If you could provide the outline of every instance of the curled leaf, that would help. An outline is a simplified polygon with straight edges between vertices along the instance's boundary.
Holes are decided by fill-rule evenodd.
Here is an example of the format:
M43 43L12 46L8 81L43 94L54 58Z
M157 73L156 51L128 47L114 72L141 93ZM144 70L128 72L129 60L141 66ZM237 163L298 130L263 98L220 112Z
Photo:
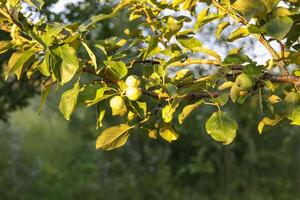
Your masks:
M177 140L177 139L179 136L171 126L168 126L167 125L163 126L161 129L160 127L160 131L159 133L162 138L171 143L173 141Z

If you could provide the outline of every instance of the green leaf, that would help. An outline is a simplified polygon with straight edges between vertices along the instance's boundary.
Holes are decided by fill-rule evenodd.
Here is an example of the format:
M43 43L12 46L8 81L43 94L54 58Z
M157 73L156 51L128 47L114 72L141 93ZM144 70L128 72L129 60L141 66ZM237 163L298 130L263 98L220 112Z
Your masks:
M291 120L293 120L293 113L295 109L299 106L300 106L300 94L296 92L291 92L289 93L288 93L284 99L285 107L285 111L287 114L287 118Z
M20 2L19 0L7 0L7 2L6 3L9 9L16 7Z
M61 112L65 118L66 120L70 120L70 118L72 114L75 110L77 103L78 96L80 91L80 86L78 81L77 83L75 83L73 88L69 90L65 91L61 97L60 104L59 103L59 108Z
M118 12L127 6L131 4L133 0L121 0L117 6L113 9L113 13L117 13Z
M0 54L3 54L4 53L12 47L10 46L12 46L10 41L0 41Z
M170 143L173 141L177 140L179 136L172 127L167 125L163 125L160 129L159 133L162 138Z
M31 5L32 6L33 6L39 10L43 7L44 3L44 1L42 0L24 0Z
M54 59L53 56L52 56L50 51L46 51L45 56L42 63L39 65L37 69L45 76L49 76L51 75L50 72L50 67L52 66L53 60Z
M148 47L143 57L145 59L160 52L160 47L159 49L158 43L159 41L157 37L151 37L149 42Z
M96 149L110 150L121 147L122 146L126 143L129 136L129 135L128 131L135 127L125 124L120 124L120 125L108 128L101 133L96 142Z
M74 48L68 44L64 44L64 45L58 47L52 51L53 53L61 59L60 72L60 81L62 85L68 82L73 78L79 67L79 60L78 60L76 52Z
M10 74L14 73L18 70L22 70L23 66L34 56L35 52L32 50L28 50L24 52L17 52L13 53L8 62L8 67L6 71L5 72L5 79L7 79ZM20 78L19 75L18 78Z
M55 37L63 31L63 30L66 26L65 24L54 22L56 23L47 24L45 36L48 37L53 37L53 36ZM51 43L46 43L49 44Z
M280 40L284 39L287 34L288 34L292 27L294 22L291 17L275 17L270 21L266 23L263 27L266 31L266 33L276 39Z
M231 24L229 22L225 21L220 23L219 23L217 27L217 30L215 34L217 39L220 39L222 32Z
M80 32L84 32L88 30L88 28L96 23L101 21L107 19L114 17L116 15L113 13L111 14L100 14L92 17L88 20L83 23L79 26L79 30Z
M143 112L142 113L143 118L145 118L147 114L147 103L146 102L142 102L137 101L133 102L133 104L137 104L138 109L139 113Z
M252 1L246 0L238 0L234 2L231 7L232 8L236 10L247 18L249 19L258 14L266 13L266 10L267 12L265 5L260 1L262 0L250 0Z
M179 36L181 37L177 37L177 41L184 47L193 51L197 51L202 45L202 43L200 41L193 37L183 36Z
M164 34L164 36L167 40L171 40L169 39L174 35L178 33L178 31L180 31L183 25L183 20L178 21L176 20L172 17L168 17L167 22L167 29Z
M221 62L221 56L215 51L207 48L203 46L201 47L195 48L194 51L200 52L206 54L215 58L220 62Z
M173 5L173 8L177 7L179 5L185 1L186 0L173 0L172 7Z
M107 56L107 52L104 46L100 44L95 44L95 47L98 48Z
M235 83L231 81L227 81L225 82L218 87L218 91L219 89L220 91L225 90L232 87L234 84Z
M224 62L222 63L225 67L226 66L234 64L242 64L246 62L252 62L252 61L247 55L241 54L243 55L239 54L229 54L224 60Z
M96 84L83 85L81 88L81 91L79 95L77 104L80 105L85 105L85 104L87 100L91 100L95 99L97 92L99 89L104 87L104 86L98 83L94 83Z
M295 125L300 126L300 106L297 106L293 111L291 117L291 125Z
M109 94L105 95L105 92L111 89L111 88L103 86L103 87L100 88L96 90L95 96L91 99L85 101L86 105L89 107L98 103L114 95L115 94Z
M238 128L236 121L231 118L228 114L224 112L219 111L214 113L213 114L208 120L206 123L206 129L208 134L216 141L224 143L225 145L229 144L233 141L236 136L236 132Z
M280 1L281 0L261 0L263 4L264 4L266 8L268 13L272 11L272 9L276 7Z
M294 14L287 8L281 7L276 8L273 12L273 15L280 17L289 16Z
M128 71L125 63L121 61L104 61L104 63L115 78L120 79L124 78L127 75Z
M185 0L183 6L183 10L187 10L190 9L191 5L192 7L193 0Z
M205 8L198 14L196 22L194 26L194 30L197 30L202 27L208 23L220 18L224 16L219 14L213 13L209 14L209 9L211 8L207 7Z
M178 88L174 85L170 83L168 83L163 86L163 87L166 93L168 93L170 97L175 97L177 94Z
M102 122L104 118L106 111L106 109L104 105L101 105L97 104L97 112L99 113L97 121L97 130L98 128L103 126Z
M162 110L162 117L164 121L164 122L169 123L172 121L174 112L176 111L176 107L172 107L174 106L169 104L165 106Z
M227 104L229 100L229 96L228 93L224 93L222 94L216 98L215 97L214 102L218 104L219 106L223 106Z
M203 102L203 100L201 100L195 103L184 107L182 111L178 116L178 120L181 125L184 121L191 113L193 111L200 106Z
M261 135L263 131L263 130L266 125L269 126L275 126L286 117L283 117L279 115L276 114L274 119L268 118L269 117L265 117L259 122L258 126L258 130Z
M250 34L248 30L249 29L245 27L241 27L231 33L227 40L227 41L232 42L236 40L241 38L246 37Z
M83 45L92 61L93 64L95 68L96 71L98 67L97 66L97 62L95 54L93 52L89 47L87 43L82 41L82 45Z

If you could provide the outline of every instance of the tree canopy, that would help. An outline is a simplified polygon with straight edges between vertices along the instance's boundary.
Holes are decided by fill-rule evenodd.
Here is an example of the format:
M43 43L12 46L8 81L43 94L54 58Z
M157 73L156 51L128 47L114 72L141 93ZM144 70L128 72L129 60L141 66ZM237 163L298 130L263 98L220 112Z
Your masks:
M124 145L133 129L139 129L147 134L150 138L155 139L159 136L169 142L177 140L179 134L176 128L184 122L193 111L203 106L211 106L216 109L207 120L205 127L208 134L215 140L224 144L229 144L235 139L239 125L226 107L230 104L234 104L238 107L248 101L255 105L265 116L258 124L258 132L262 133L266 126L275 126L283 121L290 121L291 125L300 125L300 67L300 46L299 41L300 29L299 0L257 0L253 1L241 0L234 1L224 0L201 1L193 0L156 1L152 0L121 0L110 11L98 13L83 22L67 23L49 21L43 14L43 0L5 0L0 3L0 29L9 34L9 38L0 42L0 54L12 52L3 72L5 80L16 79L21 82L25 79L34 80L40 85L42 93L40 111L51 88L69 87L61 96L59 110L68 121L78 106L94 107L97 113L96 125L100 128L104 118L110 115L120 118L120 124L103 130L96 142L96 148L110 150ZM207 39L214 37L221 43L229 44L241 38L256 39L273 57L263 65L254 60L243 48L233 48L223 57L216 47L212 48L206 47L200 39L199 32L209 24L214 27L215 35L202 36ZM129 22L128 27L123 27L123 32L102 40L93 40L94 29L103 21L113 18L119 15L125 16L121 19ZM202 71L198 76L189 66L199 66ZM39 15L32 17L29 10ZM106 110L106 105L110 105L111 110ZM275 42L279 49L270 44ZM224 29L234 29L227 33ZM244 107L240 112L248 112Z

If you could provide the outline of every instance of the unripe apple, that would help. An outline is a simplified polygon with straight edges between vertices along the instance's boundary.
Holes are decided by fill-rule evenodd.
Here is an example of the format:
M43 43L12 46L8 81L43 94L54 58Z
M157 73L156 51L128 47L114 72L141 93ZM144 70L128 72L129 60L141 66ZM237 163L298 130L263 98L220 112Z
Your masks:
M140 88L136 87L128 87L126 90L126 96L127 96L129 100L134 101L138 100L141 96L142 94L142 90Z
M129 75L131 76L128 76L125 82L128 87L139 87L141 83L141 82L138 76L134 75Z
M114 96L110 101L110 107L116 110L119 110L123 108L125 104L125 103L122 97L120 96Z
M252 88L253 87L253 83L251 79L247 74L243 73L241 74L236 78L236 82L235 82L238 87L242 90L248 90Z

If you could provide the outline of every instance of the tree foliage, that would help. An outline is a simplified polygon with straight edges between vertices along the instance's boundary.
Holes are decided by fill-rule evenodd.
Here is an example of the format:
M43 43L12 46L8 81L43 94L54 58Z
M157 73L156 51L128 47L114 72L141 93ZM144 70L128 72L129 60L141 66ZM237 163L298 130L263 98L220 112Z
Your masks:
M186 1L122 0L108 13L99 13L80 23L68 23L50 22L42 15L32 20L22 8L29 7L39 13L43 11L43 0L31 1L8 0L0 2L0 28L10 34L10 40L0 41L0 54L9 50L13 52L3 72L5 79L16 77L22 81L22 77L33 78L37 73L40 78L43 102L51 88L66 86L71 87L61 97L60 110L68 121L77 107L84 104L88 107L94 106L98 114L97 126L101 127L104 116L111 115L121 118L122 123L104 130L97 139L96 148L110 150L125 145L132 129L143 129L151 139L159 135L166 141L171 142L177 139L179 135L175 125L183 123L191 112L201 106L212 106L217 109L206 122L207 133L215 140L229 145L237 134L238 125L232 115L222 110L229 104L242 104L246 101L254 102L266 116L258 125L258 132L262 133L264 126L274 126L285 120L289 120L292 125L300 125L300 82L299 67L300 63L299 38L300 33L299 2L294 0L257 0L253 1L243 0L218 0L206 1L192 0ZM266 64L260 65L240 48L231 50L224 57L218 52L203 45L199 38L199 31L208 24L215 25L215 37L219 39L226 38L223 42L229 44L241 38L255 37L270 53L272 57ZM115 17L128 11L128 20L134 27L124 27L123 34L101 40L90 39L94 29L101 22ZM200 76L196 76L189 66L198 66L207 70ZM122 106L113 106L117 102L110 102L117 96L123 98ZM235 28L228 35L222 32L229 27ZM280 47L278 52L270 43L274 41ZM106 104L111 104L111 112L105 109ZM84 74L91 74L88 78Z

